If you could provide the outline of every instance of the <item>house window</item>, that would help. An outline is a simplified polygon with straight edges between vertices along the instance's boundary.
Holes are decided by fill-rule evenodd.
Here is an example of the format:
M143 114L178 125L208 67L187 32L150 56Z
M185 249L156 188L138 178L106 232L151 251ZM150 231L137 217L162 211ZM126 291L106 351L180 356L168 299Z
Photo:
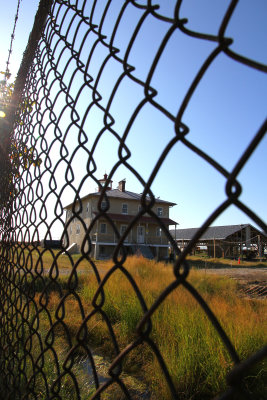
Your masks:
M163 216L163 208L162 207L158 207L157 210L157 214L159 217Z
M127 228L127 226L125 225L121 225L120 230L121 236L123 236ZM128 243L128 237L127 237L124 239L126 243L127 241Z
M108 205L106 201L102 201L101 204L101 210L106 210Z
M103 234L107 233L107 227L106 223L101 223L100 226L100 233Z
M86 207L86 212L89 213L89 209L90 205L89 202L87 202Z
M121 230L120 228L121 232L121 234L122 236L125 232L127 228L127 226L125 225L121 225Z
M126 204L122 204L122 214L128 214L128 205Z
M140 212L142 208L142 206L140 205L138 205L138 212Z
M161 237L162 235L162 229L159 227L157 227L156 230L156 235L157 237Z
M105 255L105 246L100 246L99 251L100 255L103 255L101 256Z
M80 234L80 224L77 224L76 227L76 234Z

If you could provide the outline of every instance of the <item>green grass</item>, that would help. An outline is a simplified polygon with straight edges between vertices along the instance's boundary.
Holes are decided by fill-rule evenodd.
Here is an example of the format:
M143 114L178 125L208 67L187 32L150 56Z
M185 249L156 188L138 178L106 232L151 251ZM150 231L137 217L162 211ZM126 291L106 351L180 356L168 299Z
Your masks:
M31 339L21 347L21 363L24 358L26 350L34 354L35 363L42 351L39 343L46 349L43 367L50 389L57 376L54 359L53 350L59 355L59 368L62 375L60 393L63 399L74 399L75 385L70 373L64 372L64 361L68 354L69 359L82 360L86 355L86 349L93 349L97 372L102 376L108 377L108 368L116 355L114 344L111 339L110 328L114 331L121 350L138 338L136 327L143 315L142 307L131 284L125 274L119 269L110 277L104 286L104 304L86 321L87 335L80 328L85 316L89 316L94 309L92 301L98 286L94 273L86 273L78 271L92 271L90 264L84 259L77 267L78 281L69 281L69 274L72 263L66 256L54 257L52 253L45 251L42 255L43 267L47 270L56 257L58 271L62 272L54 283L48 275L41 279L30 276L18 281L24 293L21 303L21 311L29 293L33 299L27 306L29 317L22 310L20 315L21 321L29 319L28 332L24 332L25 337L30 334ZM233 368L233 363L217 332L198 303L183 286L178 286L164 301L151 316L152 330L149 336L158 347L166 364L180 398L194 400L209 399L226 389L226 374ZM261 348L266 340L265 330L266 301L239 298L237 283L229 278L213 275L203 271L191 269L188 280L205 300L218 319L242 360ZM149 392L150 399L171 399L161 368L150 346L144 342L127 354L123 361L123 381L136 399L140 399L144 391ZM140 257L129 257L124 264L125 269L130 272L142 294L149 309L160 294L174 279L171 265L150 261ZM242 383L255 398L263 399L263 383L266 378L266 363L261 362L249 371L248 376ZM93 393L95 389L88 381L88 377L78 361L70 368L79 381L82 397L89 398L88 393ZM102 398L115 400L124 399L118 385L113 385L103 393ZM112 266L111 261L97 263L102 279ZM44 379L40 373L36 383L40 388L40 399L45 398ZM40 255L36 251L28 253L33 264L40 263ZM35 333L35 329L40 333L41 341ZM106 323L105 316L111 323L111 327ZM97 304L101 304L101 295L97 300ZM39 319L34 317L37 309ZM28 376L32 373L29 367Z

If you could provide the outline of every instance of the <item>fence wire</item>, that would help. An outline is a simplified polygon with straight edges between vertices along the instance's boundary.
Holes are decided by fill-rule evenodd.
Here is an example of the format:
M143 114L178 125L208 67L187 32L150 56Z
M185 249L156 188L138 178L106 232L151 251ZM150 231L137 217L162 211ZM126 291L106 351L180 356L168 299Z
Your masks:
M252 133L250 142L232 169L228 169L212 155L190 141L190 128L184 121L184 117L209 68L214 67L219 56L223 55L234 65L244 65L256 74L267 73L267 67L256 60L247 58L232 49L233 40L225 35L234 13L238 11L238 0L228 1L215 34L189 29L181 11L185 1L172 2L172 13L163 13L158 4L149 0L99 1L42 0L17 79L6 119L1 120L1 224L0 277L1 293L0 376L1 398L6 399L124 399L185 398L169 364L170 355L161 352L161 339L153 334L154 318L171 295L183 289L193 297L214 328L214 336L218 335L230 360L225 385L218 384L218 392L205 394L206 398L255 398L255 392L242 383L259 367L266 356L266 347L240 361L238 350L201 294L189 281L190 269L186 259L204 232L225 210L234 205L266 232L266 224L240 198L242 187L237 178L266 133L267 121L263 122L259 130ZM226 180L226 200L215 207L185 249L181 252L163 221L154 211L156 200L152 186L172 150L178 142L208 164L210 169ZM127 265L126 237L145 215L150 216L167 238L175 253L172 278L152 301L148 301ZM154 77L171 44L183 64L184 56L179 50L178 32L194 42L212 44L188 85L179 105L171 95L161 103L158 96L160 90ZM142 188L139 212L134 215L122 236L108 211L110 203L107 193L115 174L129 172ZM135 124L145 137L154 114L168 122L169 132L162 133L165 141L148 178L139 168L137 161L143 140L135 138ZM113 281L120 286L116 278L118 273L127 282L136 314L129 317L133 326L127 343L121 341L116 326L116 304L111 305L107 287ZM109 269L103 273L101 263L94 258L92 234L100 220L106 221L117 241ZM90 186L100 188L98 210L87 227L83 217L85 203L81 200ZM158 361L163 386L168 386L168 396L155 391L152 376L150 384L138 372L148 368L154 358ZM83 241L79 254L73 255L67 250L71 244L70 227L74 220L80 225ZM58 250L40 246L41 239L56 240L55 232L60 232L60 246ZM165 81L168 82L172 60L163 63ZM138 356L144 351L148 353L147 365L143 365ZM141 39L147 46L142 54L137 44ZM107 169L107 181L101 186L102 172ZM64 208L71 203L69 220ZM104 356L98 348L108 345ZM203 394L195 392L193 398L204 398ZM174 86L179 79L178 74L172 77ZM147 121L139 119L139 115L148 115ZM182 191L177 177L176 190ZM100 208L103 201L107 203L106 209ZM152 32L148 22L156 28ZM93 283L86 281L89 274ZM201 377L202 371L194 371ZM75 317L76 327L71 321ZM105 325L104 333L99 330Z

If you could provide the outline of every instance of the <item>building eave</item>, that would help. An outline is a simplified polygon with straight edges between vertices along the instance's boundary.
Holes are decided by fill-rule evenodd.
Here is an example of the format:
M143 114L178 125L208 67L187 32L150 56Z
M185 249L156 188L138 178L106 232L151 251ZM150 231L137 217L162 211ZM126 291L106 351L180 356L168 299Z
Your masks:
M135 215L126 214L122 214L110 213L106 212L108 213L103 214L103 218L105 215L113 221L125 222L126 223L131 223L132 221L135 217ZM138 223L151 223L158 224L158 222L155 218L148 216L142 216L138 219ZM177 225L179 224L175 221L169 218L159 217L160 221L162 221L164 225ZM99 213L95 212L92 214L96 215Z
M123 200L128 201L134 201L141 202L142 194L140 194L128 191L121 191L117 189L110 189L112 190L107 190L105 193L108 198ZM81 203L82 202L93 197L99 197L101 194L101 192L96 192L94 193L90 193L80 198ZM155 198L155 204L165 204L171 207L177 205L176 203L164 200L157 198ZM73 207L74 203L73 201L65 206L64 205L64 209L69 209ZM77 204L79 203L77 200Z
M138 244L135 242L124 242L122 246L127 246L127 247L131 246L146 247L148 246L153 247L167 248L171 245L167 244L163 244L147 243L138 243ZM92 245L109 246L118 246L118 242L112 242L92 241L91 243Z

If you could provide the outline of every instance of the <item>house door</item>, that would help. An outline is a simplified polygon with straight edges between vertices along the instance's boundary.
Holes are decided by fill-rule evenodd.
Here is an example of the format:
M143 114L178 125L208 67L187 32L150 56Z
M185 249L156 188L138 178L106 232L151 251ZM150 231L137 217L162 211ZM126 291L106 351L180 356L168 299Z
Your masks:
M145 239L145 230L143 226L138 226L137 229L137 243L144 243Z

